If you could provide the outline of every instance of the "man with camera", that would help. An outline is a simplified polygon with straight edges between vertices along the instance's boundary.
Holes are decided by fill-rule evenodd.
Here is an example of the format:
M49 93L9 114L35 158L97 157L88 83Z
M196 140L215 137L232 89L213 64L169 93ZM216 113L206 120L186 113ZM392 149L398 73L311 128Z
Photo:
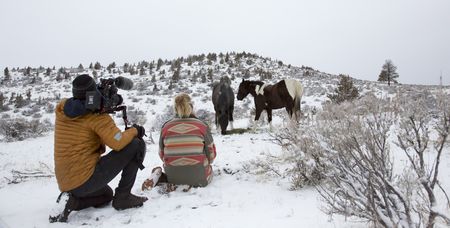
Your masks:
M69 99L64 99L57 105L56 109L54 154L55 170L56 179L61 193L57 201L61 207L59 211L55 211L49 218L50 222L66 222L70 212L90 207L100 207L106 205L111 201L114 208L120 210L142 206L147 198L134 195L130 192L134 184L138 168L143 168L142 164L146 151L145 142L141 139L145 134L145 130L142 126L134 125L123 132L116 126L111 116L102 108L98 110L87 109L88 100L93 99L86 99L86 94L97 94L102 100L101 104L107 104L107 94L97 86L93 78L86 74L76 76L72 83L72 89L73 97ZM122 172L121 178L114 194L108 183L120 173ZM109 154L101 156L105 151L105 145L113 149Z

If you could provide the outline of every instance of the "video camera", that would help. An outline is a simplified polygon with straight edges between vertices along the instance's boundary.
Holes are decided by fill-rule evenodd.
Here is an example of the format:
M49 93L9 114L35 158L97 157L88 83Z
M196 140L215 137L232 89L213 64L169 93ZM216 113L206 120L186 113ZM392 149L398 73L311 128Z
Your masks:
M101 79L95 91L90 91L86 92L86 99L85 108L93 112L102 113L114 113L117 111L122 111L126 129L128 122L126 112L126 106L122 105L123 99L121 95L117 93L118 89L129 90L133 88L133 82L129 79L120 76L116 78Z

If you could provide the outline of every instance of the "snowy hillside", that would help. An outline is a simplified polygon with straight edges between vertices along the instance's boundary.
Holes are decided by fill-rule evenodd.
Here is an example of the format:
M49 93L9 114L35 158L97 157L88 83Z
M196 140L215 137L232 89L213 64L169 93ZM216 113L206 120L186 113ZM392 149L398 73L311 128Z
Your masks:
M10 69L10 78L1 78L0 95L1 101L0 112L0 227L123 227L209 227L367 227L367 223L358 218L327 215L320 210L326 206L315 188L310 186L292 189L292 177L285 172L291 164L281 164L272 171L259 172L267 158L284 156L284 147L274 141L276 133L287 126L285 109L274 111L274 130L270 131L267 122L267 117L263 112L258 129L241 134L221 135L212 127L218 155L213 167L215 174L212 184L205 188L192 189L186 193L179 191L161 195L156 188L150 192L141 192L140 185L149 175L152 167L162 165L157 152L160 125L173 116L172 106L173 98L178 92L187 92L193 97L195 113L213 127L214 110L211 100L211 84L226 75L232 79L232 86L235 93L242 79L263 80L270 84L286 78L296 78L304 84L305 92L302 101L303 118L301 125L306 127L314 124L316 114L321 111L328 100L327 96L337 87L340 77L315 70L309 67L300 67L287 65L280 61L244 53L198 55L169 60L144 61L134 64L100 66L69 68L50 68ZM145 126L147 133L147 154L144 164L147 168L139 172L132 192L149 197L143 208L117 211L110 206L100 209L90 208L70 215L68 224L48 224L48 214L59 193L53 171L53 136L54 108L60 99L71 97L71 82L75 76L84 73L95 75L96 79L123 76L135 82L132 90L119 90L128 109L129 121ZM449 100L450 87L410 85L387 85L383 83L352 79L362 97L372 94L381 99L394 99L400 94L407 97L422 97L429 105L429 112L437 112L436 101L442 93ZM234 127L246 129L253 124L253 99L248 97L242 101L235 101ZM439 179L444 189L450 191L450 149L447 144L442 153ZM397 169L401 173L407 161L399 147L394 145L395 136L389 141ZM124 127L121 113L115 113L115 120L120 128ZM436 227L444 227L446 222L439 220ZM113 188L119 183L117 178L109 185ZM450 211L445 206L440 209L448 215ZM436 132L432 130L433 140L437 140ZM440 196L438 200L445 205L445 199Z

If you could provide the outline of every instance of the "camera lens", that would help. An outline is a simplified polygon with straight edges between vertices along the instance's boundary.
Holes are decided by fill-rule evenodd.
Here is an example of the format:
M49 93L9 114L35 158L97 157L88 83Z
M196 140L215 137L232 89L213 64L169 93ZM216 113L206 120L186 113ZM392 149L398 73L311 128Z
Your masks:
M122 104L123 100L122 96L118 94L114 94L111 98L112 104L113 106L117 106L121 104Z

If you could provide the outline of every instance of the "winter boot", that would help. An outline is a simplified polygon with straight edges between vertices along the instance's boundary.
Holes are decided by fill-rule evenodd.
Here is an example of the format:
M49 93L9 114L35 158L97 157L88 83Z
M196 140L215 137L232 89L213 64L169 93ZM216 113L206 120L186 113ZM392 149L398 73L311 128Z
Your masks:
M112 202L112 206L117 210L122 210L126 209L139 207L143 206L143 203L149 199L147 198L134 195L128 192L124 193L118 193L116 192Z
M59 222L67 222L70 212L76 209L78 204L78 200L70 193L66 192L62 192L58 197L56 203L58 204L52 210L52 211L49 217L49 221L50 223Z
M143 184L142 185L142 191L146 191L145 190L149 191L154 187L155 187L158 182L158 181L162 174L162 168L160 167L155 167L152 171L151 176L145 180Z

